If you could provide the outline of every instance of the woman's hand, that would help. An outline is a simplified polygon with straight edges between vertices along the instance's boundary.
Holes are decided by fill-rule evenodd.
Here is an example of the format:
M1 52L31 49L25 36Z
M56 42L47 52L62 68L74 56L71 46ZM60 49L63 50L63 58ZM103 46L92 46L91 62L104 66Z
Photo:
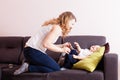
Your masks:
M63 42L63 47L69 47L70 43L69 42L65 42L64 44Z
M64 46L69 48L72 49L73 49L73 48L70 42L67 42L63 44L63 48Z
M71 50L69 49L71 48L65 46L62 48L63 52L64 53L65 53L69 54Z

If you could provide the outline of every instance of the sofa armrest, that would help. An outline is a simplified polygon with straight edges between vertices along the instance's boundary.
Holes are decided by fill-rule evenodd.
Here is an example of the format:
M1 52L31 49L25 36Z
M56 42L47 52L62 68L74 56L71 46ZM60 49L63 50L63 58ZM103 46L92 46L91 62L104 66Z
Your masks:
M118 55L116 54L109 53L111 54L108 53L104 55L104 74L105 78L104 76L105 79L103 80L118 80Z

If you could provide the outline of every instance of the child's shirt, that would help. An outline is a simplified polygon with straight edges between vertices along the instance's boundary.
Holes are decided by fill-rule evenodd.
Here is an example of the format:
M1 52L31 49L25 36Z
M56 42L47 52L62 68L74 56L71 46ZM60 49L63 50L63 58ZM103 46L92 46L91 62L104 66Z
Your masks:
M88 56L89 55L93 53L88 49L81 49L80 53L77 55L83 58Z

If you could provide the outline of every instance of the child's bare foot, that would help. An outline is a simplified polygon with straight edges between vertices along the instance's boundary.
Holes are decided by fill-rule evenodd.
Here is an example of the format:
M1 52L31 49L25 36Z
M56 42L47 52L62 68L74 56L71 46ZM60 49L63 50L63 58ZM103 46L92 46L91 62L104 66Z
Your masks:
M75 45L78 46L79 46L79 43L78 42L74 42Z
M75 45L78 53L80 53L81 48L78 42L74 42Z
M28 71L28 65L29 67L28 63L23 63L21 67L19 69L15 70L14 75L18 75L24 72Z

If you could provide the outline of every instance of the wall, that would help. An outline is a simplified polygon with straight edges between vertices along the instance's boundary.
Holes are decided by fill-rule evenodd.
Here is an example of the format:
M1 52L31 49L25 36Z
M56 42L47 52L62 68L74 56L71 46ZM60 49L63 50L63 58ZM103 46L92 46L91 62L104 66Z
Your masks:
M73 0L49 0L51 1L45 0L0 0L0 36L23 36L32 35L38 30L39 30L40 25L46 20L56 17L62 12L65 11L71 11L76 15L78 22L77 20L76 26L72 31L70 34L71 35L102 35L106 36L107 40L110 44L111 49L110 52L113 53L117 53L119 56L120 51L119 47L120 43L119 44L120 38L120 37L117 36L120 34L119 28L120 24L120 4L119 6L120 2L119 0ZM119 60L119 67L120 65L120 58ZM119 71L117 71L120 72L120 70L119 68ZM119 77L120 75L120 73L119 73Z

